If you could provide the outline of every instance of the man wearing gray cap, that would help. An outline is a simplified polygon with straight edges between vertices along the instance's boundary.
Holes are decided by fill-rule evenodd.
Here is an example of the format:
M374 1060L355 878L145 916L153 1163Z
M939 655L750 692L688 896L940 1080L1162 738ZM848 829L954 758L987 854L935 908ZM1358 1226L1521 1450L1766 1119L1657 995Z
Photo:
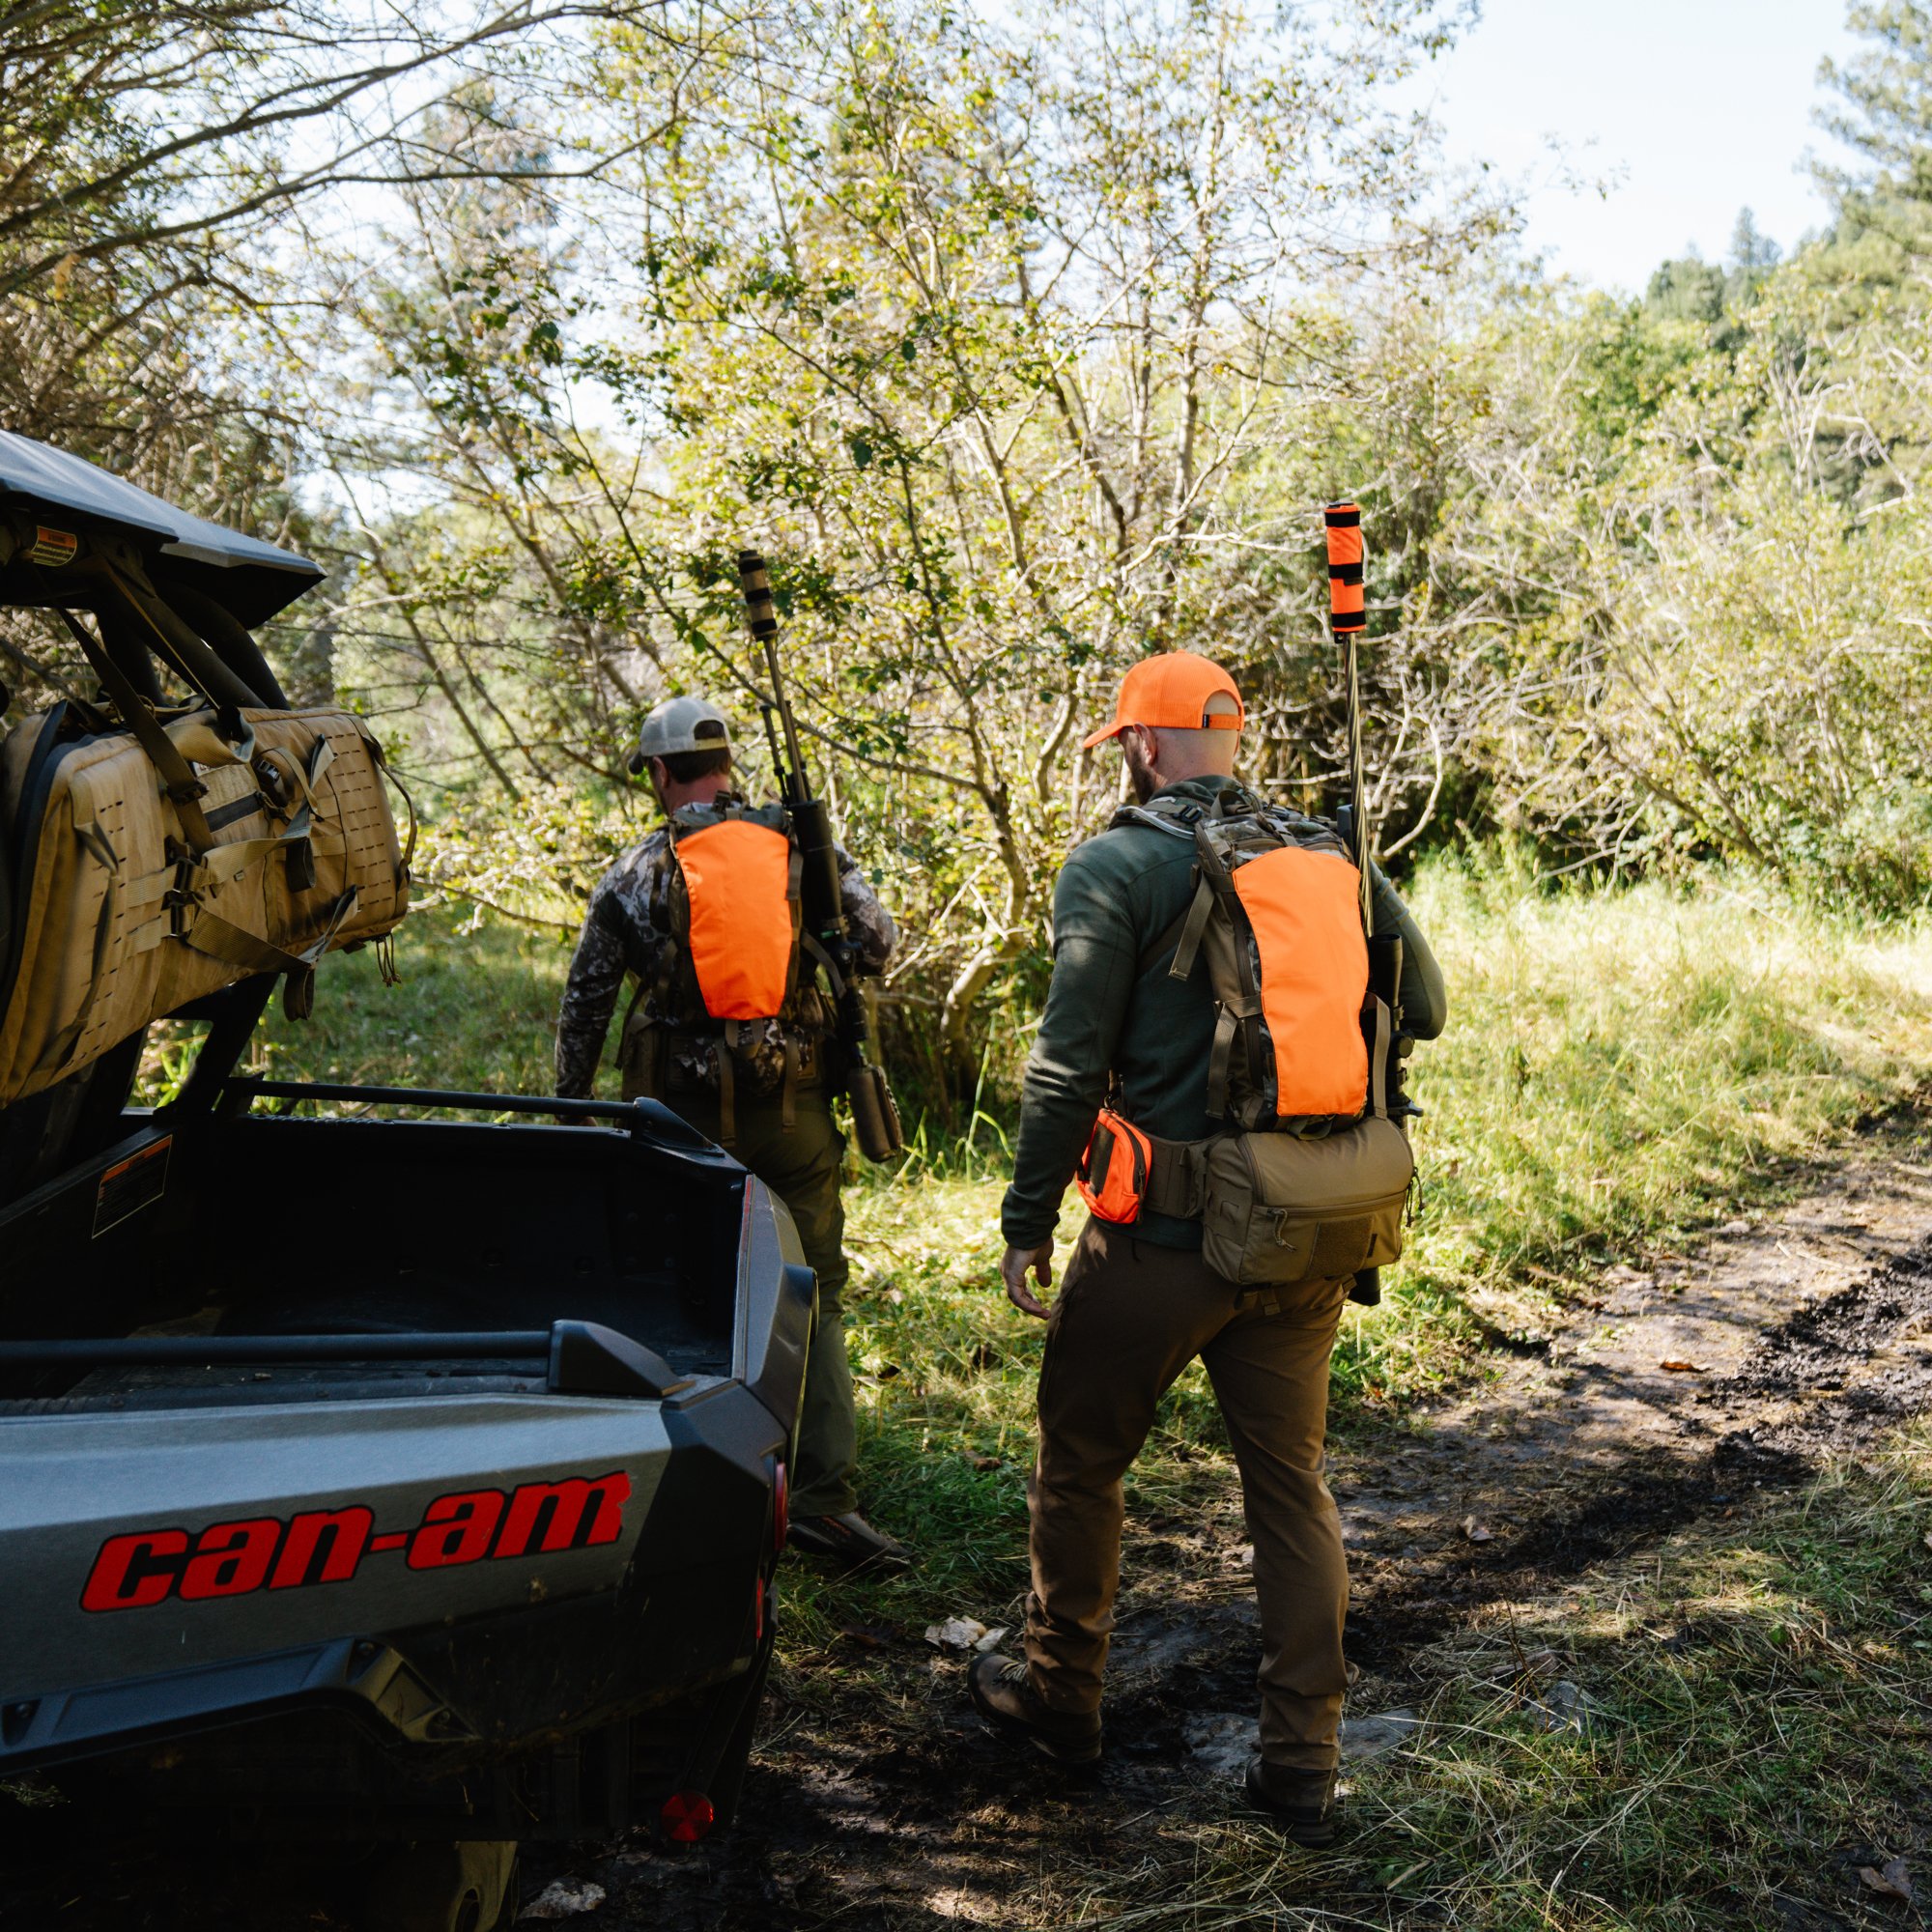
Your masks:
M638 982L617 1048L624 1097L659 1097L704 1134L724 1144L787 1205L819 1285L792 1487L790 1539L797 1548L854 1566L902 1567L907 1552L860 1515L854 1486L857 1420L841 1322L847 1274L839 1181L844 1142L830 1109L840 1081L833 1009L796 938L796 901L783 891L790 827L781 807L754 808L732 789L731 731L724 714L700 696L667 699L647 714L630 770L648 778L668 822L622 854L594 889L562 1000L556 1046L556 1093L587 1097L626 975ZM858 867L839 852L843 907L867 971L883 967L896 938L894 923ZM761 959L777 976L763 993L756 989Z

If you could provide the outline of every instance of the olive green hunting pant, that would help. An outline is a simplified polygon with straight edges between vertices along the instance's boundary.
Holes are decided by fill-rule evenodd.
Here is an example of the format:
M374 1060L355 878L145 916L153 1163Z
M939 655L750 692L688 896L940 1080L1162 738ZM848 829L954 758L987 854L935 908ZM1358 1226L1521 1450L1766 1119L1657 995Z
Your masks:
M797 1517L844 1514L858 1507L854 1480L857 1458L854 1394L843 1331L842 1300L850 1270L842 1246L844 1219L839 1178L845 1145L823 1088L804 1087L797 1092L794 1123L785 1129L779 1099L749 1101L741 1094L735 1102L735 1138L729 1151L783 1202L796 1224L806 1260L817 1275L817 1301L808 1357L804 1402L790 1492L790 1512ZM719 1139L721 1123L716 1094L699 1091L667 1094L667 1103L699 1132Z
M1098 1710L1120 1572L1124 1472L1147 1439L1160 1398L1197 1355L1207 1368L1240 1470L1262 1631L1261 1747L1269 1763L1323 1771L1335 1765L1345 1676L1341 1638L1349 1585L1337 1507L1322 1475L1329 1363L1350 1281L1325 1279L1283 1286L1247 1300L1195 1253L1157 1246L1116 1226L1090 1219L1073 1251L1049 1318L1038 1392L1039 1453L1030 1487L1032 1586L1027 1614L1027 1653L1036 1689L1049 1707L1073 1713Z

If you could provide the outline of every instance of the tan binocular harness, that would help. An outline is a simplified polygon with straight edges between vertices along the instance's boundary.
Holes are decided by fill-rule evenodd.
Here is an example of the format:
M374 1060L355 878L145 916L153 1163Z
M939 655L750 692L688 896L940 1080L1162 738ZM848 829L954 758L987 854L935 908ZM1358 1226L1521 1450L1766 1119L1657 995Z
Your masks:
M384 753L362 719L339 710L201 709L168 718L150 710L71 618L128 728L113 728L92 709L68 702L24 723L0 749L0 821L12 827L17 865L11 950L0 970L0 1106L63 1080L156 1019L252 974L282 973L289 1013L303 1017L312 1007L314 964L326 952L385 937L405 916L415 828L412 807L408 847L401 845L384 783Z

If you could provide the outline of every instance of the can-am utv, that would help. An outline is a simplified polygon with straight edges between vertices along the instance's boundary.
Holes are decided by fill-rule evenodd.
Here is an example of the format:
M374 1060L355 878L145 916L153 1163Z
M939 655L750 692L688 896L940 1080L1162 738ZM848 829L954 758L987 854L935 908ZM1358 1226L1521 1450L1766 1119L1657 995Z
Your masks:
M250 633L321 578L298 557L198 520L73 458L0 432L0 602L67 627L101 688L15 725L0 754L0 1778L52 1786L99 1841L149 1828L381 1846L397 1880L364 1922L482 1931L514 1914L514 1843L645 1825L685 1841L730 1816L772 1644L772 1591L814 1290L788 1216L763 1186L660 1105L284 1083L242 1071L249 1037L278 979L298 1012L327 952L399 919L408 885L366 726L292 709ZM128 1105L148 1020L205 1020L208 1030L176 1099L152 1111ZM375 1107L480 1118L345 1118L314 1110Z

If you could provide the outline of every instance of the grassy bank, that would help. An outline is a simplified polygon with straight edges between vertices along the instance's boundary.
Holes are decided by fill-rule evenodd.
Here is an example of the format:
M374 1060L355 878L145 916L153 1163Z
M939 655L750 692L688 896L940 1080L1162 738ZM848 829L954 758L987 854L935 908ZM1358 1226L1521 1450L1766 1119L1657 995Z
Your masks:
M1875 928L1823 917L1726 874L1704 875L1683 890L1653 884L1623 892L1532 895L1505 868L1439 866L1417 882L1416 909L1438 942L1455 1013L1445 1040L1420 1052L1418 1087L1432 1109L1422 1136L1436 1204L1416 1252L1421 1269L1441 1286L1480 1290L1537 1266L1636 1243L1667 1242L1750 1191L1856 1115L1889 1105L1932 1069L1932 933L1922 924Z

